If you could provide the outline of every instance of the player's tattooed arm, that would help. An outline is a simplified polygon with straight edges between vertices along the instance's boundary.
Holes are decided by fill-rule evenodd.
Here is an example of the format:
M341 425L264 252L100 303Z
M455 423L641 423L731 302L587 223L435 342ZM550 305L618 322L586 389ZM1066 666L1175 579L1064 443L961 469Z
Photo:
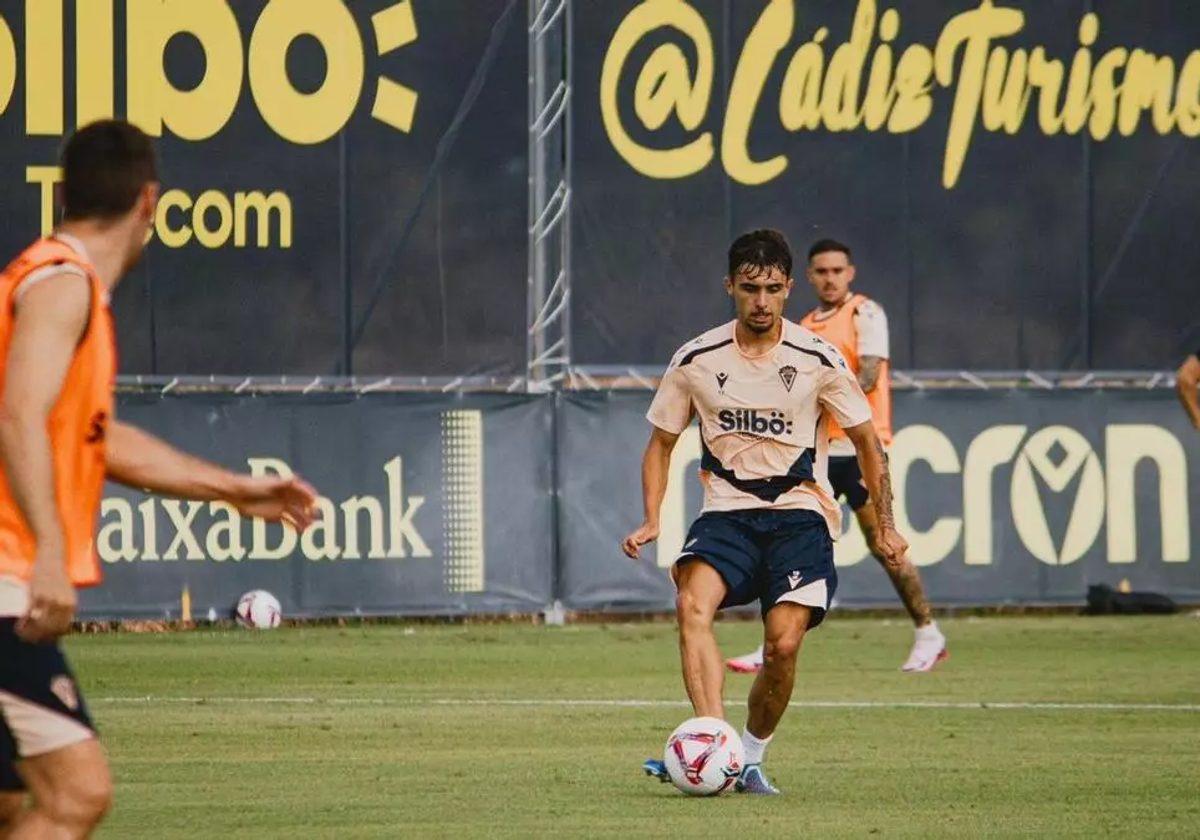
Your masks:
M878 522L881 528L895 528L895 521L893 511L893 496L890 475L890 467L888 455L881 442L877 436L874 441L874 446L881 464L878 495L872 495L875 504Z
M876 356L864 356L859 361L859 369L857 375L858 382L864 393L871 393L878 384L883 358Z
M894 519L892 511L892 493L887 454L873 427L873 422L869 420L860 424L845 428L847 435L855 447L860 468L868 493L874 502L878 520L878 526L881 530L894 527Z
M863 479L874 505L878 530L873 544L882 560L890 564L902 563L907 551L907 542L896 532L893 508L893 497L887 453L874 430L872 422L868 421L855 426L847 427L845 431L855 446Z

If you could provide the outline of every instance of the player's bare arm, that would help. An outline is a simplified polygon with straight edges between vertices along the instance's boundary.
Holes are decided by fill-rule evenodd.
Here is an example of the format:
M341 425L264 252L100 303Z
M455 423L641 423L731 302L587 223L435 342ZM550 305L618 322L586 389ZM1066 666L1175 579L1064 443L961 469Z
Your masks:
M48 429L49 416L58 399L89 315L91 290L89 279L76 273L66 272L46 278L27 288L15 305L16 314L9 352L2 409L0 413L0 448L13 497L37 543L37 555L30 585L30 609L20 626L21 636L31 642L50 641L70 631L78 600L67 573L65 536L56 501L53 460Z
M859 369L857 375L858 382L864 393L870 393L877 387L881 371L881 366L884 361L880 356L864 356L859 359Z
M903 562L908 548L907 543L896 530L892 504L893 496L887 454L870 421L844 429L855 446L860 469L876 511L878 523L878 530L875 536L875 545L887 563L894 565Z
M635 559L639 556L639 547L657 538L659 531L659 516L667 485L671 455L680 436L655 427L643 455L642 474L644 521L637 529L623 540L622 549L628 557Z
M301 530L313 522L316 498L316 490L299 478L257 477L236 473L178 450L154 436L134 426L114 420L108 431L106 468L109 478L122 484L162 495L201 501L223 500L234 506L241 514L276 521L284 521Z
M1185 411L1196 429L1200 431L1200 395L1198 395L1198 386L1200 386L1200 357L1191 354L1184 362L1177 372L1177 386L1179 398Z

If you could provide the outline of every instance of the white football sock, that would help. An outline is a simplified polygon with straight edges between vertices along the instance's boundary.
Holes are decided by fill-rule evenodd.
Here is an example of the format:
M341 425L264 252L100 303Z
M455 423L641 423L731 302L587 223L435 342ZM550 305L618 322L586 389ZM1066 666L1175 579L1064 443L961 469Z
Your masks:
M745 754L745 764L750 765L761 764L763 760L766 749L773 736L769 736L763 739L760 739L751 734L748 730L743 730L742 738Z
M942 637L941 632L935 620L929 624L915 629L917 639L921 640L930 639L930 640Z

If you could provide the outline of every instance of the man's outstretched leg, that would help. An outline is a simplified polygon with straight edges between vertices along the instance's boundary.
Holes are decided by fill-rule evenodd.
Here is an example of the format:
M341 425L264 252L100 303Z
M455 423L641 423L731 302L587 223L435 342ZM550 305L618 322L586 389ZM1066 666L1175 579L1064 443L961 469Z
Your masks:
M778 511L769 521L763 519L760 539L767 542L764 552L766 574L760 591L764 628L764 664L752 687L748 701L749 711L743 738L746 765L734 789L740 792L766 794L780 793L767 781L761 767L766 749L790 701L795 678L797 656L806 633L824 621L838 587L830 528L822 515L808 510Z
M702 561L694 561L683 564L678 573L678 593L676 601L682 674L686 689L696 715L724 718L723 695L724 672L722 660L713 629L715 616L727 592L725 581L713 567Z
M724 719L723 694L724 673L722 660L713 629L714 617L729 591L724 579L714 568L698 558L692 558L677 567L675 576L678 592L676 600L681 666L685 687L696 716L706 716ZM660 759L649 759L642 765L645 772L664 781L670 781L665 766Z
M793 603L780 603L769 610L764 622L764 661L751 689L748 702L749 710L747 723L742 737L745 750L745 768L735 788L740 792L775 794L779 792L766 779L761 770L766 749L790 701L795 679L797 656L811 617L811 607Z
M856 517L873 555L887 574L911 617L915 630L915 639L908 658L900 670L907 672L927 672L949 657L946 639L933 619L932 611L925 593L919 571L907 556L899 564L889 564L879 554L875 544L878 520L873 505L865 503L855 510Z

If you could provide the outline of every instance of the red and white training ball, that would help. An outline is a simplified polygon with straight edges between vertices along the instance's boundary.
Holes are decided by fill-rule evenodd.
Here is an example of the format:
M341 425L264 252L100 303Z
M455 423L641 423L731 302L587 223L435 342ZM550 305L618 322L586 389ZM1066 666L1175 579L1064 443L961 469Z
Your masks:
M671 780L676 787L686 794L698 796L719 795L733 786L744 765L744 747L736 730L726 721L712 717L695 717L684 722L670 735L665 748L664 761Z
M242 626L255 629L274 629L280 625L282 618L282 611L281 604L275 596L264 590L255 590L246 593L239 599L235 613L237 622Z

